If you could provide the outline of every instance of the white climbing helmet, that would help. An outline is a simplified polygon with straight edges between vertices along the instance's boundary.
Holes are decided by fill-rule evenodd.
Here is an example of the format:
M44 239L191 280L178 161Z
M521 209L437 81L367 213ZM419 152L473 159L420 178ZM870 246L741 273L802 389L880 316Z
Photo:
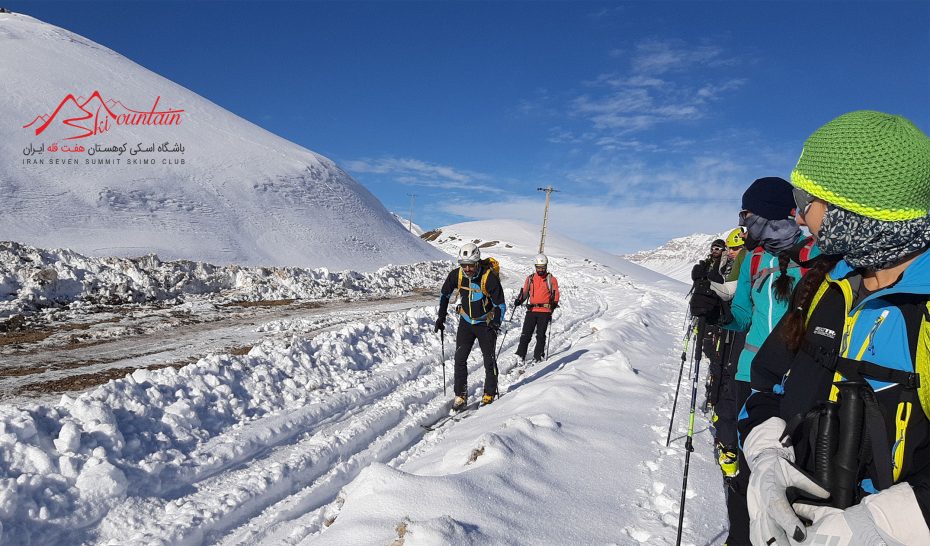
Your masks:
M462 246L458 254L458 264L476 264L481 260L480 249L473 243L468 243Z
M535 266L547 266L548 264L548 260L546 255L542 254L537 254L535 258Z

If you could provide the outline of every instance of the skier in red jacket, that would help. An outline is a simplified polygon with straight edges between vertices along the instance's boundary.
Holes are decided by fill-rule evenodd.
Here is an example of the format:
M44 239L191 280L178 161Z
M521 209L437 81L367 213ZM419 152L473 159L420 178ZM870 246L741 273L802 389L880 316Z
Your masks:
M528 276L514 304L516 308L526 301L528 309L524 321L520 340L516 355L524 362L529 344L535 329L536 335L536 344L534 350L534 361L539 362L544 358L546 346L546 332L552 317L553 311L558 307L560 294L556 277L548 272L548 258L543 254L538 254L535 259L535 273Z

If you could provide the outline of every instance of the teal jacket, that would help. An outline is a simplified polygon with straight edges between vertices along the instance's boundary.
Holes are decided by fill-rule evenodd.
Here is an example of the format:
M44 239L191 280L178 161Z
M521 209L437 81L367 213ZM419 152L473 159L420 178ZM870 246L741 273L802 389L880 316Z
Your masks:
M774 293L774 282L780 275L777 256L764 251L757 270L757 278L754 284L751 279L752 253L747 254L740 267L739 278L735 294L731 302L732 322L724 326L727 330L748 331L745 345L739 357L736 380L749 382L751 363L759 348L786 312L789 302L777 300ZM794 280L792 287L796 286L801 277L800 267L792 263L787 272ZM808 257L812 258L821 253L815 244Z

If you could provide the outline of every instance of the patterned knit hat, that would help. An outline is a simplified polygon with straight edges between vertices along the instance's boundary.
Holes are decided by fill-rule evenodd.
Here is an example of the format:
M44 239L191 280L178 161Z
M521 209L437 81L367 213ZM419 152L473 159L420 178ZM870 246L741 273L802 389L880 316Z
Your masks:
M930 205L930 139L912 123L903 117L872 111L862 110L844 114L822 126L808 138L790 180L794 185L825 201L866 217L886 221L903 221L927 216Z

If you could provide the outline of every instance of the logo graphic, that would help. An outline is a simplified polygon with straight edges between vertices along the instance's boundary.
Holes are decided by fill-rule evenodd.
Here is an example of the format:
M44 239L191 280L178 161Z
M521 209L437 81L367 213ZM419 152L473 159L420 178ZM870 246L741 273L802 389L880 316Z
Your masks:
M95 90L88 98L76 97L70 93L64 97L51 115L40 115L22 128L29 128L38 125L34 130L36 136L40 135L53 124L66 126L77 131L63 140L81 139L105 133L117 126L146 126L181 125L183 109L157 110L161 96L157 96L151 109L147 111L136 110L123 105L120 101L112 99L104 100L99 91Z

